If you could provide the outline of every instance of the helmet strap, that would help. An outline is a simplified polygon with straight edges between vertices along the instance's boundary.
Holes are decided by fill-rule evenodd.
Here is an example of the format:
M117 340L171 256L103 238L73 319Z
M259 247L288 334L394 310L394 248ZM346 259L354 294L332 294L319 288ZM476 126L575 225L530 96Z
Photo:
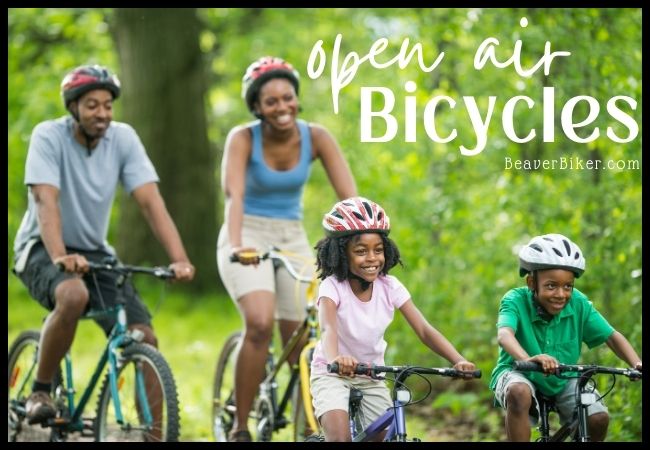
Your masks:
M68 108L76 123L78 128L83 136L86 143L87 155L91 157L91 152L92 148L91 145L94 140L92 136L88 134L84 127L82 125L79 118L78 110L74 110L73 108Z
M362 292L364 292L369 288L372 283L355 274L351 272L348 273L348 278L350 279L354 279L360 282Z
M538 295L538 287L537 270L532 271L532 276L534 289L531 290L532 295L533 303L536 309L537 315L544 320L548 322L553 319L553 315L547 312L537 299Z

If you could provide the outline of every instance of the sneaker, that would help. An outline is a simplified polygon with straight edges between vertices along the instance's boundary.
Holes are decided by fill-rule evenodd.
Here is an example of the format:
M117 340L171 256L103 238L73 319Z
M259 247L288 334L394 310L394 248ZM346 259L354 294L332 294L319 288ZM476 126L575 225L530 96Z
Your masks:
M228 438L228 442L251 442L252 438L248 430L233 430L229 433Z
M29 397L25 405L26 411L26 416L30 425L44 422L56 416L56 411L52 400L47 392L43 391L34 391Z

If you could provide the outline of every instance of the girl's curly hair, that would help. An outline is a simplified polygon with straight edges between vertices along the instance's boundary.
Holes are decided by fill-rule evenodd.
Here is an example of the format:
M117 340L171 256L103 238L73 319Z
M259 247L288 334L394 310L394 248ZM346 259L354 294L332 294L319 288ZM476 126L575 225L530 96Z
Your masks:
M317 252L316 260L319 273L318 277L322 280L333 274L338 281L343 281L349 278L349 264L346 251L347 245L351 240L355 241L359 239L359 234L337 237L326 237L320 240L314 248ZM381 236L384 248L385 263L381 273L385 275L397 264L403 265L400 257L400 253L396 244L383 233L376 233Z

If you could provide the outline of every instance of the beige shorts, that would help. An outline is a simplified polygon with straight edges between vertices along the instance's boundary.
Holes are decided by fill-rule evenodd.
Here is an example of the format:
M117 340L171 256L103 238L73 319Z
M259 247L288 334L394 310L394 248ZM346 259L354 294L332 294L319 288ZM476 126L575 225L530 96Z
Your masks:
M538 402L535 395L536 391L533 383L520 372L516 371L505 371L497 381L495 389L495 396L497 401L506 409L506 395L511 385L515 383L523 383L529 386L533 395L533 402L529 416L529 421L532 427L536 425L540 415ZM561 424L567 423L572 419L574 410L576 406L575 394L577 379L575 378L569 380L563 391L554 397L560 419ZM598 401L590 405L587 410L587 416L602 412L608 413L608 409L604 404L602 398ZM595 390L598 399L601 395Z
M262 261L258 266L244 265L230 261L231 251L228 235L227 227L225 223L220 230L217 247L217 263L220 277L230 296L235 302L243 296L254 291L268 291L275 294L276 302L276 319L301 321L305 314L307 284L298 282L282 266L275 271L272 260ZM315 259L301 221L277 219L256 216L244 215L242 233L242 246L256 248L261 252L267 251L270 245L297 255L288 257L297 273L303 276L312 276L315 270Z
M319 421L322 415L328 411L337 410L348 411L350 388L355 387L363 392L363 398L361 402L361 410L364 416L363 425L364 429L387 410L393 406L390 393L384 381L373 380L366 377L348 377L325 374L316 375L312 374L310 381L310 386L315 414Z

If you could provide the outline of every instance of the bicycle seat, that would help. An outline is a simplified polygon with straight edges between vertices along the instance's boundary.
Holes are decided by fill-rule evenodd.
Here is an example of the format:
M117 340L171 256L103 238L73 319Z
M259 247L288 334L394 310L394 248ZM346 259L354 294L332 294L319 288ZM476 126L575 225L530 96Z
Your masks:
M351 388L350 393L349 402L350 406L354 406L359 405L363 397L363 392L360 390L356 388Z
M550 397L543 394L537 390L536 395L537 400L540 404L540 410L554 411L557 412L556 401L554 397Z

